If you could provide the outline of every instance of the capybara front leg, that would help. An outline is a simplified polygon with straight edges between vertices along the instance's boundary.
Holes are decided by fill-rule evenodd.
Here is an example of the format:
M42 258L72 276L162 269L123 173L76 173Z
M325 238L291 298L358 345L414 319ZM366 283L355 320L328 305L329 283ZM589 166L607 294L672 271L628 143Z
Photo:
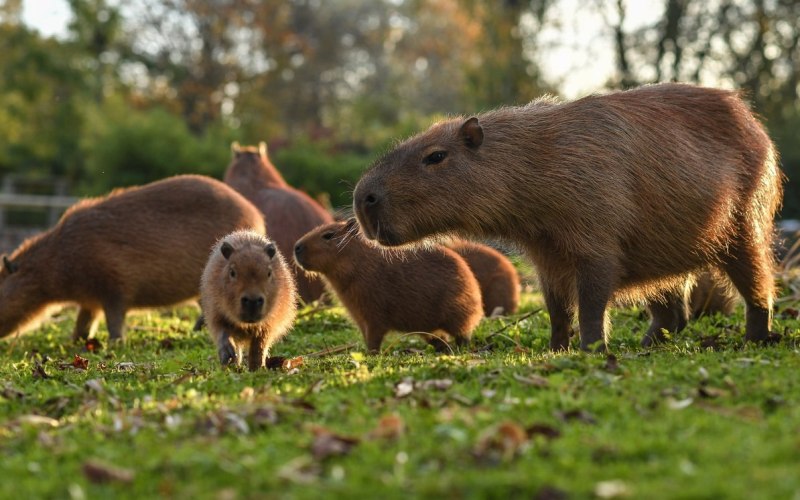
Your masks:
M683 291L672 291L668 293L660 300L653 300L648 303L648 309L651 315L651 323L642 341L642 346L647 347L666 341L664 330L669 333L676 333L681 331L687 324L689 315L686 290Z
M551 350L556 351L566 350L569 346L570 338L573 332L574 309L569 301L559 296L550 288L543 284L544 292L544 297L551 323L551 333L550 346Z
M605 351L608 323L607 308L614 288L614 274L607 264L596 261L582 261L577 268L576 282L578 301L578 315L581 345L581 349L587 351Z
M774 284L772 259L767 248L758 248L755 242L740 241L729 247L729 253L724 257L723 268L738 291L744 299L746 306L746 322L745 337L746 341L762 342L767 340L771 331Z
M250 371L256 371L265 366L265 360L268 354L268 351L266 339L256 338L251 341L248 357L248 367Z
M83 306L82 305L79 309L73 334L73 339L77 341L81 340L85 340L92 336L96 327L96 321L98 314L97 310Z
M126 310L120 303L111 303L104 306L104 311L110 340L114 341L119 340L123 340L125 331L125 320Z
M222 366L225 367L238 364L237 348L227 331L222 331L217 341L218 355Z
M365 342L367 346L367 350L369 354L379 354L381 345L386 332L385 330L367 328L363 332Z

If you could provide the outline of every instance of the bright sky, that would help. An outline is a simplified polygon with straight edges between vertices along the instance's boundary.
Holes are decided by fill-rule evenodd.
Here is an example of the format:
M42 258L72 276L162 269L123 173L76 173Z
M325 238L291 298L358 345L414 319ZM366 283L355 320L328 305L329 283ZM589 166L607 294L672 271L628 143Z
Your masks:
M545 78L558 84L564 97L572 98L599 90L613 72L615 62L611 36L603 31L604 22L600 13L594 8L587 9L586 5L597 5L583 0L560 0L557 8L550 11L546 29L539 34L540 47L544 49L537 54ZM65 0L23 0L23 19L25 23L39 30L44 36L63 35L71 13ZM663 0L627 0L628 14L625 27L629 30L651 22L662 14ZM610 8L608 15L613 19L613 13ZM610 7L616 2L605 2ZM553 28L558 24L560 29Z

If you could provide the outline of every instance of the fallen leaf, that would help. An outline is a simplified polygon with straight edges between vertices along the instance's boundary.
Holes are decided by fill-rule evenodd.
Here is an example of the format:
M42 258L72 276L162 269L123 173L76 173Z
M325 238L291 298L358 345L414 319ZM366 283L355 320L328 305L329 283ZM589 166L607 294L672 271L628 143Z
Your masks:
M781 318L792 319L799 319L800 317L800 310L799 310L795 308L787 307L787 308L783 310L780 314Z
M104 383L102 379L92 379L85 382L84 386L92 392L99 394L103 394L107 391L105 391Z
M75 354L72 362L72 366L77 369L83 370L87 370L89 365L89 360L80 356L81 355Z
M549 386L549 382L546 378L536 375L522 376L524 375L513 374L513 378L519 382L524 384L542 388Z
M711 399L720 397L724 397L729 395L729 391L722 389L704 385L701 385L697 390L698 395L703 398Z
M45 416L33 414L29 414L27 415L22 415L14 419L13 423L33 426L59 427L59 421L55 419Z
M133 370L135 366L133 362L119 362L114 366L118 369L123 371L132 370Z
M396 414L389 414L391 415L386 415L379 420L375 428L369 433L368 437L374 439L383 439L392 440L401 437L405 431L405 424L402 418Z
M561 436L561 432L556 428L547 424L540 424L534 424L528 427L526 431L529 437L539 435L551 440L557 438Z
M596 420L592 414L585 410L579 409L572 409L574 410L560 411L555 412L556 417L563 422L567 422L573 420L577 420L584 423L591 424L596 424Z
M129 483L133 481L135 475L132 470L117 467L94 460L85 461L82 468L84 474L89 482L96 484L115 482Z
M449 388L453 385L453 381L450 379L433 379L429 380L425 380L414 384L416 389L425 390L435 389L436 390L445 390Z
M301 484L310 484L319 478L323 471L319 463L306 455L301 455L282 466L277 472L278 477L282 479Z
M47 374L42 363L36 360L32 369L32 377L35 379L49 379L52 377Z
M606 499L607 498L616 498L630 495L630 491L626 483L620 480L610 480L608 481L604 481L598 482L595 486L594 492L597 497Z
M9 384L5 384L0 394L6 399L11 400L19 400L24 398L25 394L21 391L15 388Z
M395 384L394 390L396 398L402 398L407 396L411 394L414 390L414 386L413 379L407 378Z
M528 434L522 427L513 422L508 421L495 426L490 427L479 436L477 443L473 450L473 456L481 460L498 461L508 461L518 454L528 442Z
M320 426L316 426L311 430L314 434L314 438L311 444L311 452L313 457L317 460L323 460L332 456L340 456L349 453L353 447L360 443L358 438L342 436L334 433L327 429Z
M690 406L693 402L693 398L689 397L681 400L677 400L673 398L669 397L667 400L667 404L668 408L675 410L681 410L686 408Z
M274 407L258 407L253 413L251 418L254 425L259 428L265 428L268 426L276 424L279 419L278 413Z
M304 365L304 358L301 356L297 356L297 357L285 359L281 365L282 369L288 371L294 370Z

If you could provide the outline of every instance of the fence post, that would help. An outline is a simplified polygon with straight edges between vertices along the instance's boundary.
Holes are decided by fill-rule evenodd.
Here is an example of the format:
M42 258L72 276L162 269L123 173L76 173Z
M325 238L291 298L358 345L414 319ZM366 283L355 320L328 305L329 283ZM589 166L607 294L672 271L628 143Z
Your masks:
M48 227L51 227L58 223L62 209L58 207L52 206L48 209ZM54 183L54 195L59 196L65 196L67 193L66 185L66 181L61 178L57 178Z
M11 175L6 175L3 180L2 188L2 192L10 195L13 191L13 180ZM5 232L6 220L6 207L0 205L0 231Z

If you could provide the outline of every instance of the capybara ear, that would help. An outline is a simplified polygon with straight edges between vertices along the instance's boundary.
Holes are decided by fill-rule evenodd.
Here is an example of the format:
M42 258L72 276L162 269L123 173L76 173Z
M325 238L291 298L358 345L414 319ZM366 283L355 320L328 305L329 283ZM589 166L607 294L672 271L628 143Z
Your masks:
M9 274L11 274L17 271L19 267L16 263L12 262L8 257L9 256L4 255L3 257L3 261L4 267L5 267Z
M231 151L234 157L234 158L238 156L241 150L241 149L240 145L238 141L235 141L231 143Z
M276 252L276 248L274 244L270 243L266 245L265 250L266 253L271 260L274 256Z
M482 143L484 138L482 127L477 117L469 117L462 125L459 132L461 136L469 147L474 149L479 147Z
M268 151L266 142L262 141L260 142L259 143L259 155L264 159L268 158Z
M231 244L226 241L222 243L220 250L224 258L227 260L229 259L234 250L234 248Z

